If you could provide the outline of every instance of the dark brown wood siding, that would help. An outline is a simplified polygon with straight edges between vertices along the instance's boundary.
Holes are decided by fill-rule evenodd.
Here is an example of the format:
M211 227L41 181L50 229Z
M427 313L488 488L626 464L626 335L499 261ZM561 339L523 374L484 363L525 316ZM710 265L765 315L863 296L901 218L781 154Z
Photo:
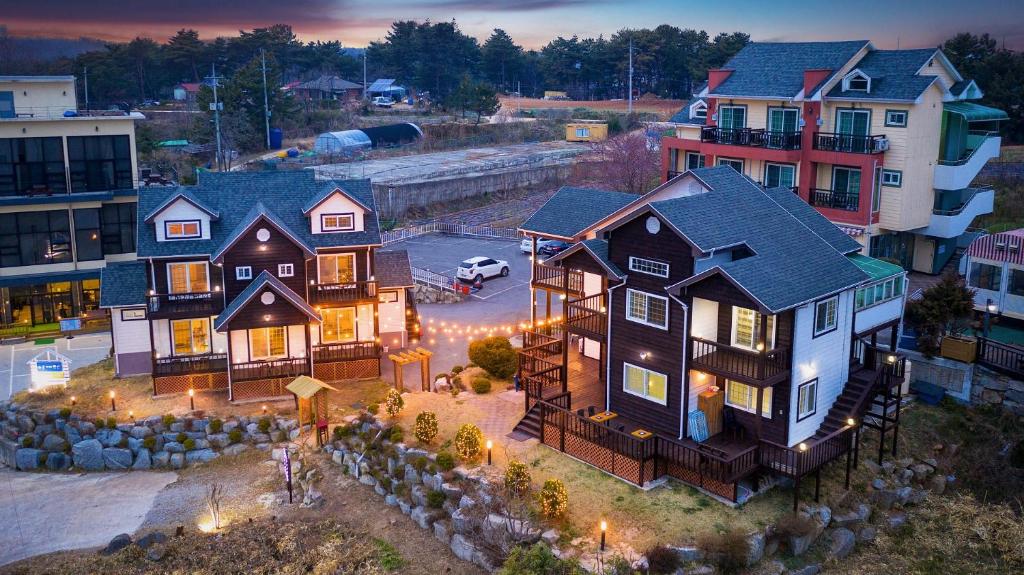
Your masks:
M235 245L225 253L223 260L225 287L228 303L236 297L252 280L236 280L235 266L251 266L253 280L263 271L267 271L298 294L301 298L306 298L305 252L272 225L257 223L249 229ZM293 265L294 273L293 277L278 277L278 264L290 263ZM261 227L270 231L270 239L265 242L258 241L255 236Z
M609 277L607 272L603 266L596 261L590 253L583 249L568 256L561 261L561 265L572 270L579 270L588 273L599 275L603 277Z
M210 283L210 291L214 290L216 286L220 286L223 290L224 282L221 268L210 263L208 257L204 256L197 257L178 258L168 259L156 259L152 260L152 273L147 278L147 283L151 283L155 276L155 285L149 285L150 289L154 289L157 294L165 294L170 293L168 281L168 273L167 264L172 263L195 262L206 262L208 266L208 275Z
M311 321L307 315L297 308L285 298L276 294L274 303L267 305L263 304L261 300L262 294L272 290L265 288L259 292L245 305L241 308L228 324L228 328L232 330L304 324Z
M343 248L321 249L316 255L324 255L350 253L356 253L355 261L356 275L356 281L367 281L375 274L372 250L368 248L358 248L349 249ZM307 274L308 280L318 280L317 260L315 257L307 262ZM370 252L369 267L367 264L367 253Z

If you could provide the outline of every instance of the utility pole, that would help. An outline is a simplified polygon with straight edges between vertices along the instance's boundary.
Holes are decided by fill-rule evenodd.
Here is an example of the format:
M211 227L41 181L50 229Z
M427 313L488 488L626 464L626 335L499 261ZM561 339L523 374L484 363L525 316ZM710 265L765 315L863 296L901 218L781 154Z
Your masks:
M628 89L629 93L628 98L628 113L632 115L633 109L633 42L632 37L630 37L629 46L629 66Z
M367 98L367 48L364 48L363 53L363 90L362 99L365 101Z
M266 71L265 52L263 48L261 48L262 79L263 81L263 94L265 113L265 119L266 141L267 148L269 151L271 147L269 122L271 113L270 112L268 102L267 86Z
M219 78L216 76L215 63L211 65L212 71L212 75L206 79L212 82L213 97L214 101L210 104L210 108L214 113L216 137L216 157L218 170L222 169L223 160L221 144L221 134L219 117L219 113L223 105L219 102L217 92Z
M84 65L83 69L84 81L84 91L85 109L89 111L89 103L88 80L88 67Z

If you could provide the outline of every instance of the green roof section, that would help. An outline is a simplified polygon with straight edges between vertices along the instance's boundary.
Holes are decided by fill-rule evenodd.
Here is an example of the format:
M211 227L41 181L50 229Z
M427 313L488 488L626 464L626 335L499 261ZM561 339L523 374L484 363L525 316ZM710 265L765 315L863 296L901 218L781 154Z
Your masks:
M888 262L860 254L854 254L848 257L854 264L869 276L871 281L876 281L902 274L906 271L901 266Z
M968 122L981 121L993 121L1008 120L1008 115L1005 111L971 102L961 101L944 103L943 109L947 112L964 116Z

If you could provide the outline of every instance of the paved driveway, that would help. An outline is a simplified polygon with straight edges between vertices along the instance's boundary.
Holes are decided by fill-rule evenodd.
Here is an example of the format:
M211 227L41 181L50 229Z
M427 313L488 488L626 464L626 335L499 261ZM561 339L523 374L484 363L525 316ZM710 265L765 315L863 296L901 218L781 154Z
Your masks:
M62 550L104 546L118 533L134 533L139 528L161 490L178 478L175 472L98 473L80 475L28 473L0 470L0 550L0 566L31 556Z
M99 362L108 356L111 346L111 338L109 332L95 334L79 335L71 339L60 337L54 338L54 344L37 345L32 341L19 344L0 346L0 399L6 399L30 386L30 376L28 362L36 355L51 349L71 359L72 370Z

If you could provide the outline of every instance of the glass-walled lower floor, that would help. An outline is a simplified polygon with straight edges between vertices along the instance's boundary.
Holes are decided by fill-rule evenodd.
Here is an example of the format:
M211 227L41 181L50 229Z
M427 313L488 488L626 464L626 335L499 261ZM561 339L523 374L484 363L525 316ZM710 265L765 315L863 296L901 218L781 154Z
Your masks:
M940 238L907 232L888 232L882 231L870 238L869 256L898 264L908 270L931 274L940 274L957 252L959 238Z
M100 280L95 278L78 280L38 283L20 286L0 287L0 297L3 303L0 313L0 325L21 324L35 326L56 323L61 319L81 316L88 312L99 309L100 287Z

